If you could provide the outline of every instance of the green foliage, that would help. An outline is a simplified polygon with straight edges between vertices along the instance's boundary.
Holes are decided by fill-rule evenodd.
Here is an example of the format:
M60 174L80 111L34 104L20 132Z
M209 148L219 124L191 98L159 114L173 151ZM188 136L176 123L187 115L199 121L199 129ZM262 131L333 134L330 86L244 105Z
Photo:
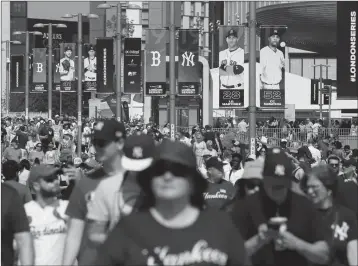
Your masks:
M127 17L122 15L121 19L122 31L122 36L123 40L125 38L132 37L134 32L134 29L133 20L129 20ZM110 19L106 21L106 27L108 31L110 31L114 36L117 29L117 16L115 15L113 15Z

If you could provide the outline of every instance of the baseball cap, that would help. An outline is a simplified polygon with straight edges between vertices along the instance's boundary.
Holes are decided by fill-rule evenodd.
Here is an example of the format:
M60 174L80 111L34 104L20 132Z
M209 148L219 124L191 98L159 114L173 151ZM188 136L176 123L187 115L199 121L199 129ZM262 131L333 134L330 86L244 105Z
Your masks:
M121 160L122 166L125 170L130 171L138 171L136 172L142 171L148 168L152 164L155 148L155 144L153 138L147 135L132 135L127 138L124 144L123 149L123 155Z
M242 179L263 179L263 175L262 175L264 164L264 159L258 158L257 160L246 162L244 167L244 171L242 177Z
M82 164L82 159L78 157L74 158L73 162L75 166L78 166Z
M348 168L346 167L350 167L352 166L357 167L357 163L356 160L355 160L351 158L352 159L346 160L344 160L342 164L342 166Z
M90 45L88 48L88 51L95 51L95 46L94 45Z
M279 148L272 148L267 151L265 158L263 172L264 179L266 175L267 176L283 177L290 178L293 171L293 167L291 161L283 150Z
M41 165L34 165L31 169L29 175L29 183L36 182L41 179L45 179L44 180L53 178L53 175L58 174L62 171L60 169L53 166L44 164L39 164Z
M227 37L234 36L235 37L239 37L237 35L237 31L233 29L230 29L227 34Z
M122 139L126 137L126 132L124 124L115 120L110 120L98 121L96 125L94 127L94 133L89 135L89 136L93 136L94 140L115 141Z
M94 169L96 169L100 167L101 166L96 160L92 158L87 158L89 159L85 160L85 162L80 165L83 166L87 168Z
M269 35L270 33L269 37L274 36L272 35L276 35L280 36L280 31L277 29L271 29Z
M65 52L69 50L73 51L72 50L72 47L70 46L66 46L64 49Z
M283 140L282 138L280 142L283 143L287 143L287 139L283 138Z
M216 157L212 157L206 161L206 167L207 169L212 168L214 168L220 171L223 171L223 166L227 164L222 162Z
M183 143L169 139L163 139L163 141L156 147L154 155L154 161L158 161L163 160L171 162L180 164L189 168L197 169L196 158L192 149L192 148Z

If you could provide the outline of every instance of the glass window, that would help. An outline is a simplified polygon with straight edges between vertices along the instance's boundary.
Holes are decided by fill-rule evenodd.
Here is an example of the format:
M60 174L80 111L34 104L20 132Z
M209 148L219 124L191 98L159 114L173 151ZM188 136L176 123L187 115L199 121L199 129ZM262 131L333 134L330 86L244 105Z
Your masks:
M302 59L300 58L291 58L290 61L290 68L289 72L293 74L295 74L301 76L302 76Z
M312 58L304 58L302 63L303 65L303 71L302 76L307 78L314 79L314 66L313 68L314 63L314 59Z
M327 59L325 58L316 58L315 61L315 65L321 65L319 64L326 65L327 63ZM315 79L320 79L320 67L318 66L316 67L315 68ZM322 78L325 79L327 78L326 72L326 68L324 67L322 67Z
M336 80L337 78L337 60L335 59L328 59L328 65L330 65L330 67L328 69L328 79Z

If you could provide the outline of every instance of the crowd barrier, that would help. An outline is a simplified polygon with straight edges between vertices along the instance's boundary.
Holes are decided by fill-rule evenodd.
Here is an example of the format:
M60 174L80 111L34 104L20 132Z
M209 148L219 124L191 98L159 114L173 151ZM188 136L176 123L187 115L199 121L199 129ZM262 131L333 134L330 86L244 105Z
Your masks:
M296 148L301 146L306 143L307 143L308 139L314 138L315 139L322 139L326 136L330 136L335 138L340 141L344 145L350 145L351 149L358 148L358 137L351 129L343 128L327 128L320 130L317 132L310 131L298 129L291 129L287 130L280 128L256 128L256 137L260 138L263 136L267 138L268 144L273 146L278 145L281 139L284 138L288 140L288 146L292 148ZM236 128L213 128L212 130L221 134L225 135L231 132L234 134L236 139L245 143L249 143L249 132L243 132ZM185 127L177 127L177 131L187 132L191 133L191 128Z

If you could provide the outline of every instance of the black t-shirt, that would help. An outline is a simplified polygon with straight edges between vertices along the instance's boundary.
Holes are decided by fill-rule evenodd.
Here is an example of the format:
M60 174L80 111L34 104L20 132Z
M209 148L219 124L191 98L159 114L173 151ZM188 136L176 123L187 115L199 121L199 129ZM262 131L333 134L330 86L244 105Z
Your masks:
M339 176L338 179L337 193L336 198L336 202L343 206L344 206L353 211L356 215L356 216L358 220L358 186L352 179L344 177L345 176Z
M354 213L346 207L336 204L335 206L327 210L319 210L322 220L322 227L323 225L327 235L326 236L327 242L330 246L331 250L331 254L333 262L332 265L348 265L347 254L347 245L350 241L358 239L357 224L357 220Z
M277 215L287 217L287 230L297 237L309 243L314 243L320 240L325 240L325 232L321 227L321 221L318 212L308 199L293 192L289 192L288 196L285 202L279 206L266 196L262 190L241 200L237 201L233 207L232 213L233 221L240 230L242 235L246 241L258 233L258 227L262 224L267 223L269 219ZM251 257L253 265L264 266L288 266L300 266L311 265L306 259L296 251L288 250L279 251L275 250L274 243L272 242L264 246Z
M23 204L16 190L8 185L3 183L1 185L1 251L1 265L5 266L9 266L14 264L14 255L13 244L14 234L24 232L29 232L29 226L27 217L24 208Z
M121 220L110 234L107 240L99 250L96 265L169 265L173 266L180 265L201 265L210 266L219 265L246 266L250 264L245 251L243 239L227 214L216 210L206 210L201 212L196 222L192 225L188 227L180 229L171 229L163 226L156 221L148 211L133 213Z
M1 143L5 143L5 137L7 134L6 128L5 130L2 126L1 131Z
M48 128L48 141L51 142L52 142L54 135L54 130L52 128Z
M16 136L19 144L19 148L21 149L25 149L28 139L28 135L20 130L16 132Z
M204 198L207 206L209 207L213 207L217 209L221 209L229 204L229 203L235 196L236 191L232 183L225 180L220 180L222 181L218 183L214 183L208 182L208 187L206 191L205 193L204 191Z

